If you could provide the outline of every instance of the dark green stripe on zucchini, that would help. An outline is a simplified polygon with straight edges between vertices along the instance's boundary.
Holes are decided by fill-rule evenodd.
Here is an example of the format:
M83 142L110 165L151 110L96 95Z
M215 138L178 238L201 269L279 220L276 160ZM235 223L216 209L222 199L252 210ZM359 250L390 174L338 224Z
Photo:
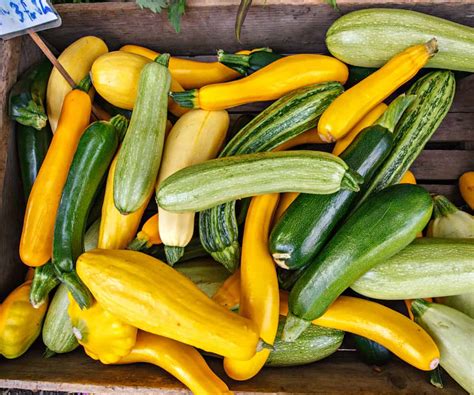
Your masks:
M343 89L342 85L336 82L318 84L296 90L276 101L242 128L225 147L219 157L268 151L272 150L283 143L313 127L316 123L320 116L333 100L342 93ZM199 226L202 245L212 255L214 259L221 263L232 272L237 268L240 260L240 248L238 238L238 226L235 211L235 202L230 202L201 212L199 218L200 222Z
M127 125L127 121L122 115L117 115L109 122L101 121L95 122L87 128L79 142L62 195L55 226L53 245L52 263L61 282L65 283L74 298L82 308L89 306L92 300L90 293L75 272L75 260L84 252L84 236L88 216L95 197L118 147L119 143Z
M14 86L10 92L9 99L9 115L12 119L21 124L26 126L30 126L38 130L43 129L47 124L48 119L45 109L45 97L47 85L52 68L51 62L46 60L34 65L24 73Z
M405 112L394 132L394 146L389 156L383 165L379 169L359 202L359 206L371 194L391 185L397 184L421 152L446 115L451 105L455 91L455 79L453 73L449 71L434 71L417 80L407 92L408 95L415 95L416 99Z
M421 186L406 184L399 184L387 188L369 198L340 228L321 252L308 267L293 287L289 297L289 313L285 326L284 339L290 341L296 339L304 329L315 319L321 316L340 294L372 267L396 254L408 245L426 225L431 217L433 206L430 194Z

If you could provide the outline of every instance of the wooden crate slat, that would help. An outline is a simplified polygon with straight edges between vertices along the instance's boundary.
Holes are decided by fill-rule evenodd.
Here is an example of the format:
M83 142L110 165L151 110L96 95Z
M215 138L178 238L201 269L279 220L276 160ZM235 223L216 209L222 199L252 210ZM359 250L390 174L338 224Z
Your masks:
M347 394L347 388L353 393L375 394L386 393L402 394L430 393L432 388L428 381L425 373L399 361L394 361L383 367L382 372L378 373L368 366L360 362L354 354L349 352L339 352L326 359L311 365L294 368L265 368L254 379L244 382L236 382L224 377L221 360L209 360L211 368L228 383L235 394L271 394L280 393ZM143 364L124 366L103 365L85 356L81 350L48 359L42 358L40 350L33 350L20 358L0 365L0 387L20 388L36 390L40 389L75 392L118 393L143 394L158 390L164 394L190 394L180 383L162 370L155 366ZM447 375L443 377L445 386L443 394L463 394L462 390Z
M8 116L8 93L17 79L20 59L20 38L5 41L0 40L0 161L0 225L0 281L0 301L20 283L27 268L19 261L18 252L19 239L22 223L22 216L24 204L23 194L19 172L15 138L13 123Z
M234 36L234 23L238 1L231 5L216 6L204 4L198 7L189 6L182 21L181 33L178 37L164 15L156 15L147 10L142 10L133 3L123 3L118 7L117 3L61 4L55 6L63 18L63 28L47 31L43 34L56 46L61 49L84 34L96 35L103 38L116 49L120 45L139 42L152 48L171 48L175 54L213 54L216 48L226 48L230 51L235 51L243 47L253 48L270 45L277 51L300 52L303 48L311 52L321 52L325 50L324 39L327 27L342 14L322 2L297 6L293 4L269 4L265 6L251 8L246 19L242 33L242 44L238 43ZM434 8L430 1L422 2L392 1L389 7L411 9L438 16L449 15L451 20L468 25L472 23L470 15L474 12L474 4L466 3L460 8L458 4L438 3ZM368 6L363 2L341 4L341 11L345 13ZM281 26L285 26L285 34L278 34ZM77 12L80 6L81 12ZM110 21L114 23L104 23Z
M447 184L427 184L421 181L419 185L420 185L427 189L430 193L435 194L440 194L446 197L453 203L457 206L460 207L465 205L465 203L460 196L458 187L457 183Z
M412 165L411 169L417 178L423 180L457 180L460 175L464 172L474 170L474 151L470 150L466 151L458 150L424 150Z

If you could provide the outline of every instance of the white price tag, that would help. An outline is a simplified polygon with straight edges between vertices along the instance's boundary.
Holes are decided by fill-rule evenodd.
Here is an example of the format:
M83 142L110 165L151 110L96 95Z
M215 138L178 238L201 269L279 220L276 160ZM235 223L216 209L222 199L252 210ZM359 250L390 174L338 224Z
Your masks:
M50 28L56 27L61 25L61 19L59 15L54 9L48 0L0 0L0 38L7 39L24 34L29 30L35 31L44 30Z

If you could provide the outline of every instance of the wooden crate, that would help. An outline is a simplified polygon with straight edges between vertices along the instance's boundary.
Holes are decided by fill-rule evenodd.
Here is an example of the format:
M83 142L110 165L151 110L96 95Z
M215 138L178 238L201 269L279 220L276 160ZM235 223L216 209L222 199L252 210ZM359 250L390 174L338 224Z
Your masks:
M208 60L218 47L233 51L243 48L269 46L280 52L326 52L324 37L326 30L340 14L327 6L323 0L280 0L254 1L244 26L241 45L234 38L233 26L238 0L188 0L189 7L183 20L181 34L176 34L164 17L138 8L134 3L106 3L57 5L64 22L61 28L44 32L44 37L60 50L82 35L96 35L104 39L112 51L127 43L140 44L158 50ZM187 392L180 383L158 368L147 365L121 366L105 366L89 359L80 351L46 360L41 357L42 349L39 344L18 360L0 362L0 387L89 392L149 393L156 392L174 394ZM259 393L302 393L340 394L351 393L380 394L412 394L433 393L437 391L427 383L427 374L396 360L377 372L357 360L352 352L339 352L325 360L305 367L281 369L265 369L254 379L241 383L225 379L236 393L248 394ZM0 299L22 281L25 270L18 257L18 246L24 208L16 151L13 123L7 118L6 107L8 91L20 73L42 56L27 36L0 43L0 225ZM459 81L453 106L439 129L412 168L420 183L430 191L445 194L455 202L461 204L456 185L458 177L465 171L474 169L474 79L472 75ZM416 0L394 1L364 1L338 0L342 13L366 7L385 6L411 9L446 18L468 25L473 25L474 3L469 0L432 1ZM230 110L234 114L259 111L263 105L255 104ZM459 386L447 377L445 394L463 393ZM224 378L220 361L210 361L212 367Z

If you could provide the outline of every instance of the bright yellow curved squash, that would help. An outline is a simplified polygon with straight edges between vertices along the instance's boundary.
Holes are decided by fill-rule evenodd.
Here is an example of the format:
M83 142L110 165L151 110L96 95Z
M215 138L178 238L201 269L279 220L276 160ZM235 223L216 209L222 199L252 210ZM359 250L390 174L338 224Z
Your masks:
M58 60L75 82L77 84L88 74L94 61L102 55L108 52L108 48L104 41L97 37L93 36L85 36L72 43L59 56ZM72 90L69 84L62 76L56 68L53 69L48 82L46 96L46 100L48 119L53 133L55 133L65 96Z
M153 61L137 54L121 51L115 51L106 54L96 59L91 68L91 76L94 87L99 94L106 100L115 106L132 111L137 96L138 84L142 67ZM174 115L179 117L190 110L181 107L170 99L169 102L169 111ZM171 88L172 92L179 92L184 90L176 80L172 79Z
M402 85L414 77L417 73L437 51L437 41L433 39L426 43L413 46L406 49L392 58L382 67L346 91L335 99L321 116L318 123L318 133L323 141L330 142L337 140L346 135L365 115Z
M141 331L139 330L136 343L129 354L117 361L116 364L144 363L153 364L160 367L170 373L188 387L194 394L205 395L211 395L232 394L226 384L211 370L202 356L195 348L165 337L160 336Z
M39 335L41 331L42 322L47 310L48 303L44 303L36 309L30 304L29 297L31 286L31 281L27 281L21 285L9 294L0 307L0 354L9 359L17 358L26 352Z
M127 323L145 331L170 338L217 354L243 360L252 358L261 344L256 325L247 319L231 312L219 305L207 296L189 279L161 261L139 252L128 250L108 250L94 249L83 254L78 258L76 270L79 276L100 304L111 313Z
M82 310L71 295L69 294L69 303L68 312L71 322L73 328L73 332L78 341L84 348L87 355L96 360L100 360L102 363L107 364L115 363L123 357L129 354L136 342L137 332L136 328L123 322L123 321L104 309L96 300L90 308Z
M171 57L169 64L169 69L172 76L184 89L198 88L206 85L234 80L240 78L240 74L218 62L202 62L186 59ZM136 45L125 45L119 49L122 51L137 54L152 60L159 56L158 52Z
M243 239L241 265L240 271L241 275L241 296L239 314L250 319L257 324L261 338L268 344L273 344L277 333L279 318L279 292L277 274L273 259L268 249L268 241L271 223L279 200L279 194L268 194L257 196L252 198L247 214ZM270 350L262 349L252 359L241 361L229 358L224 358L224 368L228 376L236 380L247 380L253 377L262 369L270 354Z

